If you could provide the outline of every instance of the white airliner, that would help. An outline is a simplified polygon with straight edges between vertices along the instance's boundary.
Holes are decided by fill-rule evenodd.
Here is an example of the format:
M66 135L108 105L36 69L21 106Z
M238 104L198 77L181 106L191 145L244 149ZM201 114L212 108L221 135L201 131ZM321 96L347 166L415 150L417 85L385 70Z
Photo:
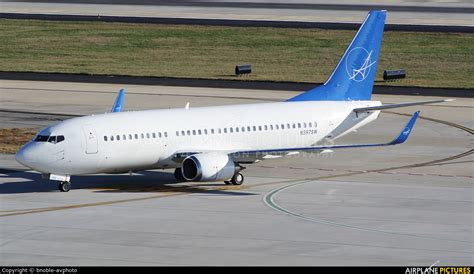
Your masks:
M38 171L51 180L60 181L58 190L69 191L71 187L70 176L99 173L121 173L152 169L175 169L175 176L178 180L199 181L224 181L228 184L241 185L244 179L240 172L244 165L269 158L279 157L302 151L322 152L345 148L383 146L401 144L408 138L419 112L415 113L398 137L385 144L323 145L375 120L383 109L448 101L442 100L400 104L383 105L378 101L371 101L371 97L386 15L386 11L371 11L368 15L329 79L322 85L283 102L188 108L122 112L124 89L119 92L111 113L83 117L66 120L42 130L18 151L15 159L24 165Z

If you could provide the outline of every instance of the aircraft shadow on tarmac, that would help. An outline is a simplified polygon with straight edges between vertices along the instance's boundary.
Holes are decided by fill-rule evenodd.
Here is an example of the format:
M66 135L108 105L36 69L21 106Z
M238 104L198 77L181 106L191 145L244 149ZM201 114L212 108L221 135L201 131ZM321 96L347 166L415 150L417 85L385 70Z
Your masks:
M240 187L236 186L226 186L222 183L185 183L176 181L172 173L157 171L139 171L132 176L124 175L100 175L74 176L72 180L73 189L90 189L95 192L108 193L144 193L148 192L153 193L193 193L217 195L231 195L235 196L258 195L253 193L238 191ZM0 184L0 194L14 194L44 192L58 192L56 181L50 181L46 179L42 179L40 174L26 171L28 170L4 169L0 169L0 179L11 178L25 179L22 181L7 181ZM202 187L212 187L212 189L206 189Z

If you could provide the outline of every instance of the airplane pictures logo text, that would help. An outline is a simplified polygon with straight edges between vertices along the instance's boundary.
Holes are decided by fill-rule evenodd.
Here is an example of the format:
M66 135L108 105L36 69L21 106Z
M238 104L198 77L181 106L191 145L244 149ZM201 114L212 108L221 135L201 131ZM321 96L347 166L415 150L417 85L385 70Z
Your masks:
M345 60L346 70L350 80L353 80L357 82L361 82L366 79L370 72L372 67L376 62L371 60L372 51L368 51L362 47L356 47L349 52Z

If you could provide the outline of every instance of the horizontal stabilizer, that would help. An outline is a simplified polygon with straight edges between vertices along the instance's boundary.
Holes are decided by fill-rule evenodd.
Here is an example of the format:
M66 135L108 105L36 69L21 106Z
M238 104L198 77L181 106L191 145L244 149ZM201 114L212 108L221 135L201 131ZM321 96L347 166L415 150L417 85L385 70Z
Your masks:
M357 113L360 112L365 112L372 111L389 109L396 108L413 106L417 105L421 105L446 102L454 101L456 99L445 99L443 100L438 100L424 101L408 103L393 104L389 104L378 106L359 108L355 108L353 111Z

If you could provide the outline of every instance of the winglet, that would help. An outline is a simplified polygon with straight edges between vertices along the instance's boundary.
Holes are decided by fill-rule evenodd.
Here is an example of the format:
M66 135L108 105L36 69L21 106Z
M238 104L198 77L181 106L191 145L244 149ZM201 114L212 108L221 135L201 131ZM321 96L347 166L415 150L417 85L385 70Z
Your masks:
M121 88L117 96L113 106L111 112L121 112L122 110L125 93L125 89Z
M414 113L410 120L397 138L392 141L393 142L388 143L388 145L395 145L400 144L406 141L408 138L419 115L420 111L418 111Z

